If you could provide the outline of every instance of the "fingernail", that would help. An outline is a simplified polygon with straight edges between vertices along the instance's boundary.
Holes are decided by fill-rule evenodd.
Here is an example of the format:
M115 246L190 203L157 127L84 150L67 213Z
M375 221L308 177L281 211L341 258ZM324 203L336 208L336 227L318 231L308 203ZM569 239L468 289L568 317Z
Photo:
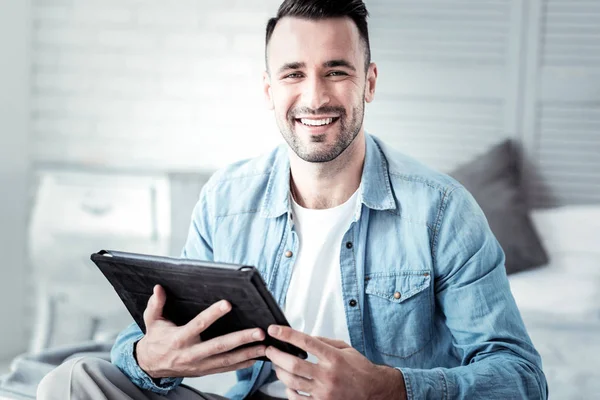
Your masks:
M259 356L264 356L266 352L265 349L266 348L260 348L256 351L256 355Z
M269 334L273 336L277 336L280 334L281 330L278 326L272 325L268 327L268 330Z
M260 331L255 331L252 335L253 338L258 340L262 339L262 332Z
M221 310L224 311L228 311L229 309L229 305L226 301L222 301L222 302L220 306Z

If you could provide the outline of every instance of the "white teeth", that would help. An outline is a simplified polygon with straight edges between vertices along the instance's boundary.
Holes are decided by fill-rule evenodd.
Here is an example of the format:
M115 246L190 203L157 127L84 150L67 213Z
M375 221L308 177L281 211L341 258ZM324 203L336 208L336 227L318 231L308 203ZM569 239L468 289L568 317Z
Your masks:
M317 120L307 119L302 119L300 120L303 124L311 126L318 126L327 125L333 122L333 118L328 118L326 119Z

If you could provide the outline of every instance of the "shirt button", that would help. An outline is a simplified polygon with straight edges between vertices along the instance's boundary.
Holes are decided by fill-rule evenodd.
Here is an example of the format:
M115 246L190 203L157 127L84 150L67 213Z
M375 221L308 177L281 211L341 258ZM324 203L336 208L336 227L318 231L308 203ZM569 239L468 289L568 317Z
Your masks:
M349 305L352 307L355 307L357 304L356 300L352 299L349 301Z
M293 256L293 252L289 250L285 252L285 257L289 258Z
M401 293L399 292L395 292L394 294L394 298L396 299L400 299L401 297Z
M346 243L346 247L349 249L351 249L353 247L353 243L349 241L349 242Z

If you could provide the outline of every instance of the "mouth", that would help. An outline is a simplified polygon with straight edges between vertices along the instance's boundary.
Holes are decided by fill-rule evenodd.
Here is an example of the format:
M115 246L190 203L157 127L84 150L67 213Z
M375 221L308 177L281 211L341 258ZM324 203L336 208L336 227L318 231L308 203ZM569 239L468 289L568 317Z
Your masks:
M313 129L321 128L326 128L336 123L341 117L324 117L322 118L295 118L295 122L306 128Z

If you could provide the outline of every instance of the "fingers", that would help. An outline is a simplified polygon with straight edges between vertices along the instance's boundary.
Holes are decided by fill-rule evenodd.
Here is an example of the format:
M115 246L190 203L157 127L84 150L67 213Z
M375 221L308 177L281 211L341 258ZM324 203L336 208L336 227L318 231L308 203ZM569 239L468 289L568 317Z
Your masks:
M301 391L307 393L311 393L313 390L314 381L304 378L304 377L292 374L285 370L280 368L276 368L276 374L279 380L283 382L287 388L296 391Z
M231 305L226 300L222 300L215 303L197 315L197 316L182 327L182 336L187 337L196 337L199 335L209 327L217 320L227 314L231 309Z
M265 336L264 332L260 329L250 329L231 333L197 344L192 348L192 352L197 353L199 357L204 358L214 356L228 352L242 345L264 340ZM265 354L263 349L263 353L261 356Z
M202 366L203 370L225 370L230 371L234 369L239 369L238 365L242 364L246 365L250 360L253 364L255 362L254 358L265 356L265 345L259 345L236 350L226 353L213 356L202 360Z
M300 395L299 393L292 389L286 388L286 394L288 399L291 400L302 400L306 399L307 396Z
M294 345L317 357L320 360L327 360L334 356L334 348L328 344L304 333L295 330L287 326L271 325L268 329L268 333L273 337L280 340Z
M315 338L329 345L338 349L350 348L351 346L347 343L343 341L319 336L315 337Z
M256 360L248 360L244 362L243 362L227 367L220 368L208 371L205 372L205 375L209 375L223 373L227 372L236 371L240 369L248 368L252 366L256 363Z
M297 357L284 352L274 347L270 346L267 349L265 354L272 362L276 366L278 370L282 369L291 374L308 379L313 379L315 375L315 364L301 359Z
M143 314L143 319L147 329L153 322L157 320L162 319L163 308L166 301L166 294L163 288L159 285L155 285L153 289L153 293L149 299L147 306Z

